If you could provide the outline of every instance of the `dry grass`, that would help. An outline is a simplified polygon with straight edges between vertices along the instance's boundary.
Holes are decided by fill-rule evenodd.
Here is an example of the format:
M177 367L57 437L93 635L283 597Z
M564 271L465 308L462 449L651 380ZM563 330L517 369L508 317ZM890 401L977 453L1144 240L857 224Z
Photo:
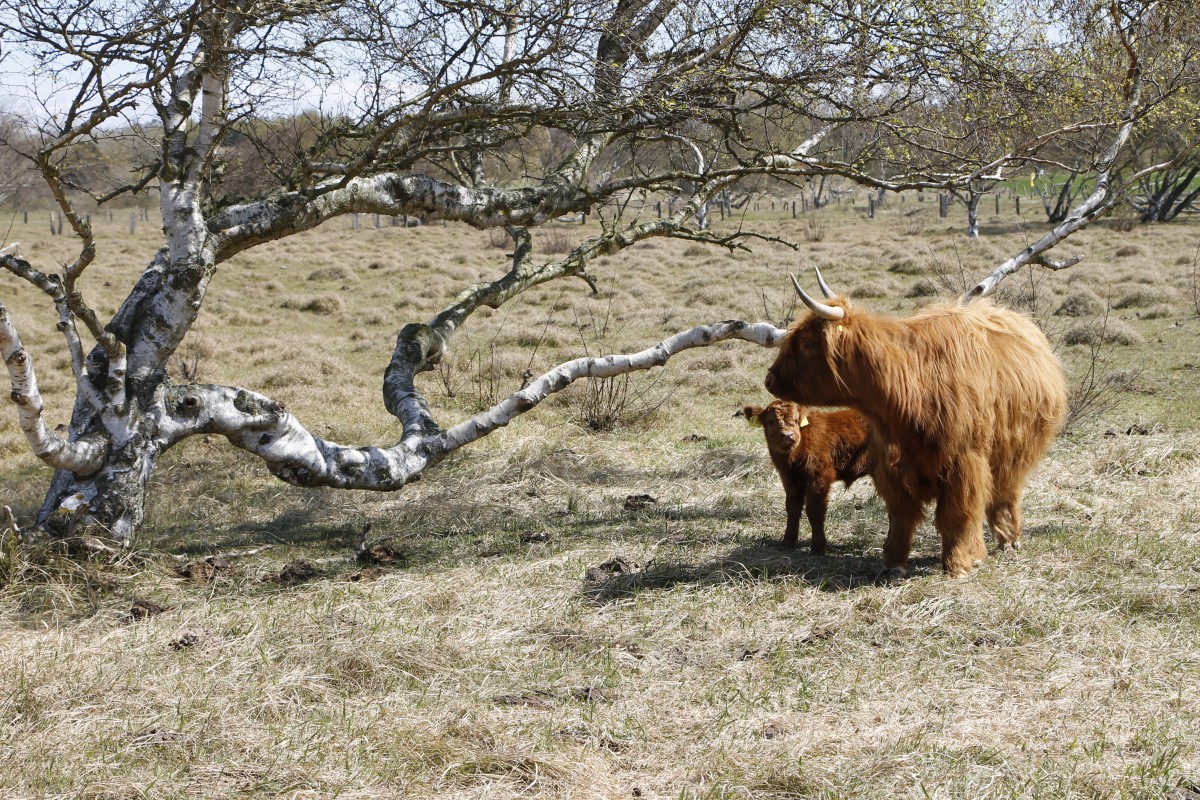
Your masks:
M0 796L7 798L244 797L1064 798L1198 796L1200 709L1200 439L1195 316L1177 299L1190 296L1196 225L1184 222L1121 233L1090 229L1073 246L1095 257L1074 269L1006 287L1009 301L1037 309L1075 380L1089 369L1092 346L1061 341L1072 323L1092 324L1148 276L1147 297L1109 315L1137 336L1105 351L1105 371L1142 370L1116 408L1061 438L1026 493L1026 547L954 582L940 576L933 530L921 528L911 580L873 587L886 517L867 480L831 498L829 557L782 551L783 498L757 431L730 415L744 402L765 400L760 379L773 354L736 342L682 355L661 372L653 392L667 400L648 423L596 434L579 424L570 398L550 402L392 496L284 487L218 437L188 440L163 460L142 548L113 564L0 545ZM799 256L768 244L752 255L728 255L681 242L651 242L593 265L603 296L589 299L581 282L541 287L496 312L483 311L456 341L450 393L432 372L423 379L439 420L461 420L485 390L508 393L522 377L586 351L633 351L698 322L786 313L787 270L819 263L835 286L857 287L874 309L906 313L927 299L902 297L917 282L946 293L936 262L977 275L1036 233L1005 217L989 222L982 242L966 244L960 219L927 219L919 232L896 201L868 222L849 204L823 210L818 239L804 220L763 220L767 231L803 242ZM485 233L454 227L360 229L341 225L253 250L217 274L187 364L206 380L267 388L319 434L339 442L394 442L398 432L377 398L398 325L427 318L464 285L498 273L505 257ZM52 424L66 419L69 383L51 312L34 289L0 274L0 292L37 361ZM49 475L26 453L12 413L0 416L0 498L27 525ZM84 289L110 312L158 242L114 229ZM176 567L203 554L255 550L209 581L179 578ZM357 564L353 556L366 521L402 555L389 564ZM67 239L41 240L33 229L13 232L44 263L71 258ZM312 580L280 582L281 568L300 557L317 568ZM475 388L470 353L484 353L487 385ZM135 619L139 598L167 610Z

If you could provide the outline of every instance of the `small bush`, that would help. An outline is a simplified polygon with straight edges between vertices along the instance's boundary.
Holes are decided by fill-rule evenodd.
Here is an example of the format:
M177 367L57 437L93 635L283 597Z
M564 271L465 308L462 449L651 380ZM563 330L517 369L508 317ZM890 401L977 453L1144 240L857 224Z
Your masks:
M566 402L580 426L596 432L610 432L620 427L628 427L648 422L668 398L669 394L661 393L651 396L651 391L657 383L657 376L650 380L635 381L632 375L621 375L611 378L585 378L578 390L570 394Z
M902 230L905 235L912 236L919 236L924 232L927 226L928 218L923 209L918 208L905 213L902 223Z
M340 266L316 269L308 275L307 281L351 281L357 279L353 270Z
M1094 320L1078 323L1066 332L1063 341L1068 345L1090 345L1103 344L1127 346L1143 342L1144 338L1122 321L1114 319Z
M512 240L504 229L500 228L490 228L487 233L487 240L490 247L497 249L504 249L510 246Z
M343 309L343 301L337 295L324 295L310 298L291 298L281 302L280 307L284 309L301 311L323 315L335 314Z
M1065 298L1060 306L1054 313L1059 316L1082 317L1099 314L1104 311L1104 303L1096 293L1087 287L1083 287L1074 291Z
M881 281L865 281L853 287L851 296L876 298L890 296L894 291L894 287Z
M1113 304L1113 308L1118 309L1144 307L1156 304L1163 300L1163 291L1149 288L1137 288L1126 293Z
M934 296L937 292L935 287L929 281L922 281L915 284L907 291L905 296L911 298L920 298Z
M1114 231L1119 232L1131 232L1139 224L1139 219L1135 211L1131 208L1126 207L1116 215L1109 219L1109 228Z
M826 235L826 223L822 217L814 214L805 218L802 232L807 242L814 243L823 241Z
M575 245L572 239L564 230L554 229L549 231L542 241L542 251L549 254L563 254L571 252L574 249Z
M906 258L895 262L887 269L890 272L903 275L913 276L922 274L923 270L921 265L911 258Z
M1144 319L1148 320L1166 318L1174 315L1174 307L1166 303L1152 306L1141 311L1137 315L1139 319Z

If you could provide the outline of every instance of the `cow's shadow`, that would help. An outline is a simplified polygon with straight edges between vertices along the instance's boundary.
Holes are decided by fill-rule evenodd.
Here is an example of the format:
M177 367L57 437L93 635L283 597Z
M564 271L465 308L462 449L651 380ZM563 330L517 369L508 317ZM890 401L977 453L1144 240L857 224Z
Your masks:
M679 560L655 559L635 571L613 573L597 579L595 570L590 571L580 595L594 602L607 602L645 591L662 590L686 584L701 586L746 581L785 581L798 582L827 592L849 592L876 585L881 569L880 552L865 553L858 549L831 544L826 555L812 555L804 541L795 549L784 548L777 539L765 537L739 546L723 556L698 563ZM909 577L916 577L940 571L940 558L921 554L909 560Z
M655 559L635 571L608 574L598 581L595 576L604 569L590 571L580 591L582 597L601 603L630 596L643 591L661 590L688 584L699 586L745 581L783 581L799 582L826 592L851 592L878 585L882 565L878 542L873 548L865 541L831 542L825 555L811 555L808 541L801 541L797 548L785 548L775 537L763 537L740 545L725 555L702 562L695 562L679 559ZM919 554L915 551L908 564L909 579L941 574L940 557L929 553ZM1056 524L1026 526L1022 540L1027 541L1063 534L1063 526ZM991 531L986 531L990 559L997 557L996 543Z

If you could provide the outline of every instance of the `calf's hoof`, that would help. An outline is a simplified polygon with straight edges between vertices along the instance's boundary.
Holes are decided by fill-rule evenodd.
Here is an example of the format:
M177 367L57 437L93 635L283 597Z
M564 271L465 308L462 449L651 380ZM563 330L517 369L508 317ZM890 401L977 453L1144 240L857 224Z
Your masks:
M1017 541L1005 542L1000 545L1000 552L1005 553L1011 552L1015 553L1021 551L1021 543L1018 539Z
M885 568L875 577L875 585L884 585L907 578L907 570L902 567Z

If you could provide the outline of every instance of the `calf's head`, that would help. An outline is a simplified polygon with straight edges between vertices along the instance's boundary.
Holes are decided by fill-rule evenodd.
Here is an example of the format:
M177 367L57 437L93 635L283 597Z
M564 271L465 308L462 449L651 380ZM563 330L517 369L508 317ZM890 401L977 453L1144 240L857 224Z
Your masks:
M799 442L802 435L802 429L809 424L806 408L791 402L776 400L766 406L746 405L741 412L748 422L760 424L764 431L770 452L787 454L791 452Z

